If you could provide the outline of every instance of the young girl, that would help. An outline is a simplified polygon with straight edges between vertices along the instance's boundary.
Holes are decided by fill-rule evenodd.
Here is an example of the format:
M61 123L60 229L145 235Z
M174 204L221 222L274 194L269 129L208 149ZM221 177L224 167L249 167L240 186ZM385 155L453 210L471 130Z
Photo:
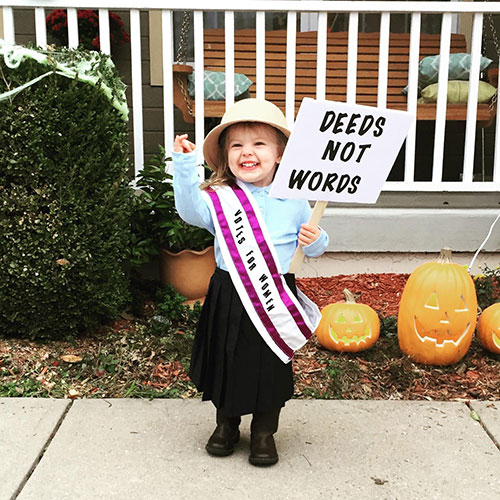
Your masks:
M274 104L264 100L244 99L227 110L220 124L207 135L203 149L205 159L213 173L209 181L199 188L195 145L187 140L187 135L176 136L174 144L174 188L177 211L186 222L210 230L215 236L215 252L217 268L211 279L193 345L190 376L205 400L211 400L216 408L216 428L205 447L209 454L220 456L230 455L239 439L240 415L252 414L250 453L249 461L254 465L273 465L279 460L273 436L277 430L280 410L293 395L293 375L290 361L294 351L302 345L313 332L318 320L318 309L296 289L294 275L286 274L298 242L306 256L320 256L328 245L328 235L317 226L308 224L310 209L307 201L269 198L270 187L290 133L284 115Z

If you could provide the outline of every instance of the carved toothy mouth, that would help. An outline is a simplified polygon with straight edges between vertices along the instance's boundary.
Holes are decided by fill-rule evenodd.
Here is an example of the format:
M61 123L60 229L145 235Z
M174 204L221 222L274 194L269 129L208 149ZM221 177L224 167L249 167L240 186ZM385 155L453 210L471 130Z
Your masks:
M495 345L499 350L500 348L500 338L494 333L492 333L493 341Z
M366 343L366 341L372 337L372 332L369 326L366 327L365 335L357 336L355 335L349 338L345 335L341 338L339 338L338 334L333 330L331 326L329 326L329 334L332 340L337 344L341 343L347 345L354 343L358 345L362 343Z
M419 334L417 323L416 316L414 316L414 329L417 336L419 340L423 343L428 342L433 342L436 346L441 348L449 344L453 344L456 348L460 344L467 334L470 329L471 323L469 322L466 327L462 334L461 334L457 340L447 339L443 340L443 342L439 343L436 338L430 337L424 334Z

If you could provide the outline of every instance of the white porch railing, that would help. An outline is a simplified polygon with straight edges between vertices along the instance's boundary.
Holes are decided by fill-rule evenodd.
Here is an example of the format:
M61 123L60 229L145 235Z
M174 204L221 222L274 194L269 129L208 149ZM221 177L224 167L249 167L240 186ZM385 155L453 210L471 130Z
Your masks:
M170 151L174 134L173 92L173 11L194 10L194 57L195 79L195 142L201 144L205 134L203 104L203 46L204 12L225 12L226 64L227 83L226 106L234 102L234 12L241 11L255 14L257 39L256 60L256 96L263 96L265 88L265 12L287 12L286 103L286 117L292 125L294 115L295 91L295 42L297 13L317 14L318 34L318 52L316 72L316 96L324 99L326 75L326 35L327 13L348 13L349 28L347 79L347 102L356 103L357 43L358 21L361 13L381 13L380 30L378 105L384 107L386 102L390 19L392 14L408 14L411 19L407 110L415 114L417 106L417 89L421 14L434 13L442 16L439 82L431 180L427 182L415 182L415 126L409 133L405 146L404 180L387 182L384 191L439 191L476 192L499 191L500 181L500 119L496 122L495 143L492 180L475 181L473 173L477 123L476 119L483 19L485 13L500 14L500 2L485 2L325 1L251 1L238 3L233 0L185 0L181 3L167 0L65 0L0 0L4 38L15 43L16 37L13 8L35 9L36 43L43 47L47 42L45 15L54 8L68 8L69 47L78 46L77 9L99 8L99 29L102 51L110 53L110 32L107 9L130 11L131 58L132 64L132 99L135 169L136 173L142 168L144 160L140 11L158 10L162 13L164 147ZM473 16L472 31L470 87L467 112L462 180L454 182L442 181L446 118L447 69L449 62L452 24L456 16L467 12Z

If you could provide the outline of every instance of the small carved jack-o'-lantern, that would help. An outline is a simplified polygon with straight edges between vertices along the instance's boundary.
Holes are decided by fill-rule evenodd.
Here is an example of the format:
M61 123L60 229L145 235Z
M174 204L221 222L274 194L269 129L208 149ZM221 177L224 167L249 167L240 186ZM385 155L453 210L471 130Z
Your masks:
M369 348L376 342L379 336L380 328L380 322L376 312L372 308L365 304L359 304L355 302L354 297L350 291L346 289L344 291L345 302L339 302L327 305L321 312L322 318L316 332L318 340L325 348L332 350L339 351L358 352Z
M398 339L401 350L415 361L420 363L438 365L448 365L459 361L466 353L470 345L475 328L477 316L477 299L473 281L465 268L451 261L451 250L446 248L441 250L441 254L437 262L426 263L418 267L410 276L404 288L399 307L398 320Z
M477 331L480 342L484 348L494 353L500 354L500 303L495 303L484 310L479 318L478 322Z

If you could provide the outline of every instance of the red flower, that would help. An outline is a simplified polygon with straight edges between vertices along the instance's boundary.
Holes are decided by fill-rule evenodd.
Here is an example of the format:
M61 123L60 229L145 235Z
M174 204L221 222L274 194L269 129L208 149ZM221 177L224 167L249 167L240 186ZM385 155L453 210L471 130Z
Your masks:
M130 38L128 34L125 30L122 30L121 33L122 42L120 43L124 44L130 42Z
M52 11L46 18L47 23L56 23L60 19L66 19L66 14L64 10L60 9L55 9L57 10Z
M99 49L100 45L99 34L99 16L97 10L86 9L86 10L77 10L78 30L81 44L88 49ZM46 22L48 27L56 38L60 40L64 45L68 43L68 29L62 29L67 27L68 23L66 10L62 9L55 9L46 16ZM123 28L123 23L119 16L112 11L108 11L109 15L110 40L112 44L124 44L130 42L129 34Z
M122 27L123 25L123 23L119 16L113 12L110 11L109 14L111 19L117 23L118 25L118 26Z

